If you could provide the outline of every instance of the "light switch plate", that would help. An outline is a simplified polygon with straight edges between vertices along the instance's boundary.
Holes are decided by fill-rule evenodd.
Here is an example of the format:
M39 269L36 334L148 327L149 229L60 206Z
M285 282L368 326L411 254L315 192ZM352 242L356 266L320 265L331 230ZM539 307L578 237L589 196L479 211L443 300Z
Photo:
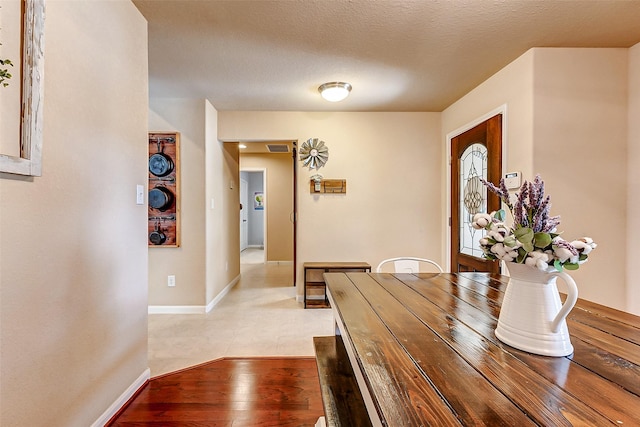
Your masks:
M139 205L143 205L144 203L144 186L142 185L137 185L136 188L136 204Z

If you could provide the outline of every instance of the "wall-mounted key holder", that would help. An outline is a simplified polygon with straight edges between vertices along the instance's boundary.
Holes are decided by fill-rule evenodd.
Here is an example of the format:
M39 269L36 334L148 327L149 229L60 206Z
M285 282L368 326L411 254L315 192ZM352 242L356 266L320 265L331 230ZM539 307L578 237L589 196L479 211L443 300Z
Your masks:
M312 194L325 193L331 193L342 194L346 193L346 179L322 179L322 177L314 176L310 181L310 191Z
M180 212L179 159L179 132L151 132L148 136L149 149L148 174L148 246L153 247L178 247L180 243L180 225L179 216Z

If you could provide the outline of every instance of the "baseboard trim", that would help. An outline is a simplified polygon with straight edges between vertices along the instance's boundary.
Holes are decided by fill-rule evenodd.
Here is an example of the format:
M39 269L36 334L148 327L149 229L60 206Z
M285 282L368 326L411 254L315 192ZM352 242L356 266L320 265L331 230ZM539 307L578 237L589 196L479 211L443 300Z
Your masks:
M110 406L90 427L104 427L123 407L150 379L150 370L148 367Z
M293 261L288 261L284 260L286 261L266 261L266 264L285 265L293 265Z
M148 306L148 314L204 314L206 307L204 306L197 306Z
M238 282L240 279L240 275L238 275L210 302L207 305L204 312L208 313L213 309L215 305L221 301L228 293Z
M205 306L196 305L184 306L148 306L148 314L202 314L209 313L215 305L219 303L240 280L240 275L238 275L210 302Z

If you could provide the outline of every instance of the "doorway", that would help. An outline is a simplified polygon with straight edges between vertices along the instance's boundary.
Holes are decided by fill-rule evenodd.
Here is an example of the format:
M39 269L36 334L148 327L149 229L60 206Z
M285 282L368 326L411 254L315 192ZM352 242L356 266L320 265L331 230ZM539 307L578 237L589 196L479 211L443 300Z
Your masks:
M240 170L240 241L241 263L265 263L266 227L266 212L265 208L266 192L266 170Z
M295 254L296 220L296 141L290 140L282 141L243 141L240 148L239 165L240 172L263 172L264 204L264 263L268 264L291 265L291 281L286 284L295 286L296 266ZM253 193L252 189L248 188L248 198L247 207L249 216L248 221L251 225L250 214L254 208ZM252 250L249 230L248 250Z
M487 191L480 178L497 184L502 175L502 113L496 115L455 136L451 140L450 208L451 216L450 242L451 248L450 266L452 272L478 271L498 273L499 263L483 259L479 241L483 234L481 230L474 230L471 226L473 216L480 212L491 212L500 209L500 201L496 195Z

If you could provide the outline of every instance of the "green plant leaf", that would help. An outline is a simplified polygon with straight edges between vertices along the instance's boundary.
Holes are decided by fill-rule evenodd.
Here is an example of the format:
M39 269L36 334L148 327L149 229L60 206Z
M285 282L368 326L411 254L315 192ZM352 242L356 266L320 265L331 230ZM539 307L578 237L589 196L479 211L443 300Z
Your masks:
M562 264L559 260L555 260L554 262L554 266L557 271L562 271Z
M552 240L552 239L549 233L548 233L539 232L534 234L534 245L539 248L545 248L551 244Z
M516 245L517 241L514 236L510 235L506 237L505 238L503 242L504 245L512 248Z
M531 252L533 249L533 243L534 233L532 229L527 227L522 227L515 230L514 234L518 241L520 241L528 252Z
M576 270L579 268L579 264L575 263L565 263L564 266L565 269L570 270Z
M504 221L506 216L505 210L501 209L497 211L496 211L494 215L494 218L498 219L500 221Z

